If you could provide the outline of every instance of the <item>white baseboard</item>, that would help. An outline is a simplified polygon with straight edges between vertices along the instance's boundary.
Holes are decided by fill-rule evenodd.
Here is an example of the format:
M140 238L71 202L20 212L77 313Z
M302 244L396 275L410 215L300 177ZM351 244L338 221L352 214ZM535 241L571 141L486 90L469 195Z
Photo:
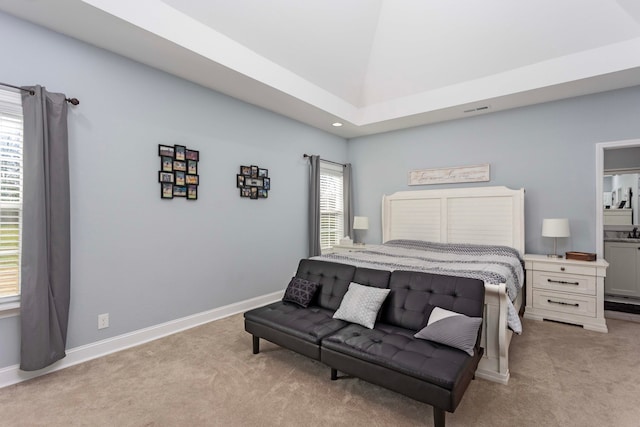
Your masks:
M272 293L185 317L92 343L67 350L65 358L43 369L36 371L21 371L18 364L0 369L0 388L53 372L84 362L170 335L182 331L258 307L282 299L283 291L278 291Z

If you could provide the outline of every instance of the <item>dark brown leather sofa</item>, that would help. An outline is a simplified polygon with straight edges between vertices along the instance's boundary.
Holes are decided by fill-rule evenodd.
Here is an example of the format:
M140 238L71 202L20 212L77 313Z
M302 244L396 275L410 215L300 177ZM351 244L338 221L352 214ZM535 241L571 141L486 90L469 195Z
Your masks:
M432 310L436 306L472 317L481 317L484 304L484 283L478 280L416 272L400 271L392 272L361 268L330 262L302 259L295 276L319 283L321 287L311 305L307 309L292 303L280 301L245 313L245 330L253 335L253 353L259 353L259 338L264 339L322 362L331 368L331 380L337 379L339 371L387 388L433 406L435 426L445 426L445 411L454 412L472 379L483 352L479 346L480 330L477 337L473 357L463 351L427 340L415 338L414 334L425 326ZM351 282L372 286L391 289L380 311L374 329L332 318Z

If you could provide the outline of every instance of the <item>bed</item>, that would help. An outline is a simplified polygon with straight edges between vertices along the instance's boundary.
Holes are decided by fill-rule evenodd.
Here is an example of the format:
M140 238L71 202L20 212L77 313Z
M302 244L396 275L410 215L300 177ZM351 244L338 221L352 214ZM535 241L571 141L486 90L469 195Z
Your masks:
M514 265L521 263L524 252L524 189L514 190L504 187L473 187L435 190L403 191L382 197L382 245L367 245L364 250L324 255L320 259L388 270L405 269L454 275L457 268L460 276L477 277L467 273L482 271L490 276L485 277L485 297L484 324L481 345L486 350L476 373L478 377L505 384L509 381L508 353L512 335L521 331L520 319L517 314L522 304L524 273L520 264L520 270ZM497 251L498 263L507 267L500 269L487 265L478 266L491 251ZM455 255L445 252L445 246L452 248ZM466 267L469 263L473 263L473 267ZM455 268L449 268L455 262Z

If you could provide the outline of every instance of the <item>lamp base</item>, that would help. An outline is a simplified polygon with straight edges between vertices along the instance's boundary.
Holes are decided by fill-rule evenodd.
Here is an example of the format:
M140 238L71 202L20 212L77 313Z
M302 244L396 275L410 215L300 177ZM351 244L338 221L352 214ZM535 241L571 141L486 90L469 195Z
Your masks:
M563 257L563 255L551 254L547 254L548 259L549 258L562 259Z

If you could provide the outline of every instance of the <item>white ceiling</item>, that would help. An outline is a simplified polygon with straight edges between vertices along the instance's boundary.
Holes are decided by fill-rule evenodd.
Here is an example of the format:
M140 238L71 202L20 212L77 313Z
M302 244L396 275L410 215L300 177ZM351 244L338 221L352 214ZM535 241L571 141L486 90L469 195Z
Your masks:
M540 0L525 2L509 0L205 0L0 0L1 10L160 69L240 99L347 138L480 114L640 84L640 0ZM345 123L340 129L330 126L335 120Z

